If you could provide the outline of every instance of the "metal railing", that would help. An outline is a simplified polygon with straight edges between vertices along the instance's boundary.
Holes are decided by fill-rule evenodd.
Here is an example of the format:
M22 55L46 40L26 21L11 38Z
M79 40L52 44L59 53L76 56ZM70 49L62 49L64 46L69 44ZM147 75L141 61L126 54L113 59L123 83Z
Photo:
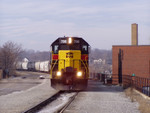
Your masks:
M132 87L144 94L150 97L150 78L146 78L135 76L127 75L123 75L123 83L122 83L124 88L131 87Z
M99 80L99 81L104 83L105 84L112 84L112 81L111 74L97 73L90 72L90 74L89 79L94 80Z
M141 92L150 97L150 79L148 78L137 77L133 77L132 84L134 88Z
M126 75L122 75L122 81L121 85L122 84L124 88L132 87L144 94L150 97L150 78L139 77L137 76ZM95 80L100 80L100 81L105 83L103 84L108 84L108 78L110 78L107 76L111 76L107 74L95 73L90 73L90 77ZM110 83L114 85L117 84L115 85L119 84L118 79L118 74L113 74L111 75L112 79L112 82L109 83L110 85Z
M132 76L130 75L123 75L122 78L122 83L124 88L126 88L132 86Z

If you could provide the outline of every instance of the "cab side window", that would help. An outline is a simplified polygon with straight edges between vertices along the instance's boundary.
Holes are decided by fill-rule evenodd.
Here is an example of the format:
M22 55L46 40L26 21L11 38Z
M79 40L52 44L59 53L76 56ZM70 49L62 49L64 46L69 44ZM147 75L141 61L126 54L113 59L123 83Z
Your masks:
M58 45L54 45L54 54L58 54L58 48L59 46Z
M82 53L84 54L88 54L88 49L87 45L83 45L82 48Z

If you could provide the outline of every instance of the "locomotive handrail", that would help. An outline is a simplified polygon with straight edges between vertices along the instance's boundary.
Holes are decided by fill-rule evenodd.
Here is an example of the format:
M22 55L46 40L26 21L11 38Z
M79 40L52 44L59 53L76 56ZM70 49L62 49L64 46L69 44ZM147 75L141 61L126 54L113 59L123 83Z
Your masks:
M88 69L86 65L83 61L84 60L80 60L83 64L85 67L87 73L88 73Z
M51 67L52 67L51 70L51 74L52 76L52 71L56 64L58 60L56 60L55 63L51 63ZM54 64L53 67L52 66L52 64Z

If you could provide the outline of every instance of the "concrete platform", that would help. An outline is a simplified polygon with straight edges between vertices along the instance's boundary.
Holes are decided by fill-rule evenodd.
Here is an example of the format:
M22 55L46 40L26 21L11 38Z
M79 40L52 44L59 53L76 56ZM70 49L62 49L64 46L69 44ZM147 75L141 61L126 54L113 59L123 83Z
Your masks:
M69 106L64 113L140 113L140 111L138 109L139 104L136 102L131 102L131 100L127 97L126 97L124 92L121 86L107 86L102 84L101 82L97 81L89 81L88 87L87 90L80 92L75 99Z

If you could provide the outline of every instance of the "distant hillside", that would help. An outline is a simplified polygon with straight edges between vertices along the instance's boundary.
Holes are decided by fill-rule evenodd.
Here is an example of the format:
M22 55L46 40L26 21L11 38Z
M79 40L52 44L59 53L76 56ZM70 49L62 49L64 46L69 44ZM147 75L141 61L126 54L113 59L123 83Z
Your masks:
M90 72L106 73L111 73L112 69L112 51L110 50L93 49L92 49L90 53L89 61L90 65ZM23 52L22 53L20 59L21 61L23 58L27 58L30 61L41 61L50 60L50 53L49 51L45 51L41 52L32 50L27 50Z
M97 73L105 73L110 74L112 71L112 51L110 50L93 49L92 51L91 49L90 60L90 72Z
M50 58L50 52L48 51L43 51L43 52L31 50L27 50L23 52L22 53L20 59L21 60L24 58L26 58L30 61L43 61L51 59Z
M92 60L97 60L101 59L106 61L106 64L112 64L112 51L110 50L105 50L97 49L93 49L92 51L91 49L90 59L92 62L91 63L94 61Z

